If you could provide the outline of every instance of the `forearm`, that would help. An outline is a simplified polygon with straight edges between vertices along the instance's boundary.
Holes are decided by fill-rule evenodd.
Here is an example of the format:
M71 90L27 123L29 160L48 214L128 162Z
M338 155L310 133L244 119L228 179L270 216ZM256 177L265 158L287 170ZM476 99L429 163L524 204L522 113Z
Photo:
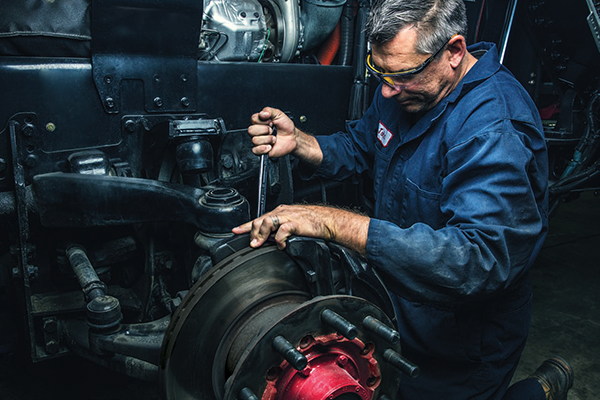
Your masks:
M333 241L351 249L363 255L366 255L366 248L370 219L368 216L363 215L350 211L338 208L330 207L315 206L315 214L318 212L316 208L323 209L319 214L322 215L323 221L329 232L329 240Z
M295 128L294 134L296 142L296 146L292 154L294 156L306 163L317 168L320 165L323 159L323 154L319 144L315 137Z

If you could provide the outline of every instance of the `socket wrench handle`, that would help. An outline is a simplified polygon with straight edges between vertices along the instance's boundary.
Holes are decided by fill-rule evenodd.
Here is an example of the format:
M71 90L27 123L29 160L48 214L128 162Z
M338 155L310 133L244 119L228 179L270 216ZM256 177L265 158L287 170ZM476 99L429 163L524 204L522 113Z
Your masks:
M268 182L268 162L269 158L268 154L263 154L260 158L259 180L258 187L258 199L257 218L261 216L265 213L266 202L266 198ZM276 135L276 128L274 125L272 128L272 135Z

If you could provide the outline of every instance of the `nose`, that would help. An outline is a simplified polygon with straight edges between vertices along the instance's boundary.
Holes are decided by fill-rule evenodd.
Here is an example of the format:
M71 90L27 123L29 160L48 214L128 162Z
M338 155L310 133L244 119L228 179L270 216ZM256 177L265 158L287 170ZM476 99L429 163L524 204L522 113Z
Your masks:
M383 84L382 87L382 96L385 98L392 98L396 96L402 92L402 90L400 89L396 89L389 86L390 85Z

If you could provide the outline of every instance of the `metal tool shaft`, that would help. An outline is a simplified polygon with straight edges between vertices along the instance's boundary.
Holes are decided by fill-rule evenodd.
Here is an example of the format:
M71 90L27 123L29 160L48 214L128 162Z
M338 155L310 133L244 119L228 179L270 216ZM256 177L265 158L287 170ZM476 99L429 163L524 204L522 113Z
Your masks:
M269 158L267 154L261 155L259 176L258 195L258 202L257 217L261 216L265 213L266 201L266 197L268 174L268 158Z
M268 182L268 162L269 158L268 154L262 154L260 161L259 179L258 190L258 204L257 213L256 217L260 217L265 213L266 203L266 197ZM272 125L272 135L276 135L277 131L276 127Z

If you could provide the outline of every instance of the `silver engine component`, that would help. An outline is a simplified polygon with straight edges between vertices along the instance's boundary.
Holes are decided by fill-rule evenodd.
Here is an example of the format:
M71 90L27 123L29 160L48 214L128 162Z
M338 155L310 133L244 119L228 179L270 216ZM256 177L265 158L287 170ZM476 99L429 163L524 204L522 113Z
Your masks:
M267 35L267 30L263 8L257 0L214 0L205 2L203 27L201 35L200 49L207 52L205 59L215 59L221 61L257 61L263 52Z
M204 15L199 47L201 60L230 61L262 61L289 62L303 50L309 50L315 47L331 34L340 18L343 6L347 0L303 0L301 9L299 0L204 0Z

